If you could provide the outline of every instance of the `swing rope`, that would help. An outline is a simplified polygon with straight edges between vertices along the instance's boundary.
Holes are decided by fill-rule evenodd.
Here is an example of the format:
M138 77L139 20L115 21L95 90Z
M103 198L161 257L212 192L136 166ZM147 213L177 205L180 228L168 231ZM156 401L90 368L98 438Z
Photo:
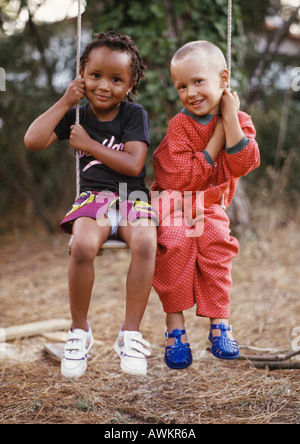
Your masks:
M232 45L232 0L228 0L227 33L227 65L229 73L229 86L230 88L231 74ZM80 58L81 46L82 28L81 24L82 12L81 4L82 0L78 0L77 28L77 43L76 66L76 78L80 78ZM77 150L76 155L76 197L78 198L80 194L80 175L79 158L79 154ZM80 121L79 112L79 103L76 106L76 125L79 125Z
M76 64L76 78L80 78L80 63L81 43L82 31L81 20L82 16L81 5L81 1L83 0L78 0L78 4L77 25L77 41ZM76 198L78 198L80 194L80 172L79 157L79 153L80 152L76 151ZM75 123L77 126L80 124L79 103L76 106L76 119Z
M78 0L77 28L77 40L76 63L76 78L80 78L80 62L81 50L82 28L82 0ZM102 257L104 249L127 249L128 245L124 242L120 240L107 240L102 246L99 250L97 255ZM80 160L79 153L80 152L76 151L76 198L78 198L80 194ZM79 102L76 106L76 115L75 124L78 126L80 123L80 107ZM69 254L71 254L73 235L69 242Z
M230 88L231 82L231 70L232 50L232 0L228 0L227 24L227 68L229 72L229 83L228 88ZM222 195L221 207L225 210L226 210L225 199L225 194Z
M229 73L229 86L230 88L231 74L232 47L232 0L228 0L227 26L227 65ZM78 0L77 28L77 42L76 65L76 78L80 78L80 56L81 50L82 26L82 11L81 4L82 0ZM78 198L80 194L80 170L79 157L79 153L77 150L76 155L76 198ZM80 121L79 108L79 102L76 106L76 125L79 125ZM221 206L226 210L225 203L225 197L223 194Z
M228 0L228 8L227 27L227 66L229 73L229 86L230 88L231 74L231 70L232 50L232 0Z

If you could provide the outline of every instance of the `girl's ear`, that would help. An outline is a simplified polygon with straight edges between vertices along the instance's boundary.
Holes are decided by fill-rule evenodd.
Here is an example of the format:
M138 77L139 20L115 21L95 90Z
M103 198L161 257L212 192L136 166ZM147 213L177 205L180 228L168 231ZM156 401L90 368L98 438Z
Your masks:
M133 80L130 84L128 88L128 95L132 90L137 81L137 78L133 79Z
M220 87L222 88L226 88L228 87L230 78L228 69L223 69L220 75Z
M126 97L128 101L132 101L131 96L130 98L130 93L131 93L137 81L137 79L134 79L129 85L126 93Z

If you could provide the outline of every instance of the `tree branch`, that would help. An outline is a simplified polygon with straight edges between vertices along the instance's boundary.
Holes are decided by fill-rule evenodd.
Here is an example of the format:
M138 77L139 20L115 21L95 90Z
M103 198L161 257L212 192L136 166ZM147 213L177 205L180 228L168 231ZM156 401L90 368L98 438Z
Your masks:
M277 51L279 47L283 40L288 34L290 27L296 20L298 16L300 10L300 6L293 10L288 20L283 23L282 27L276 30L267 44L264 53L260 57L260 59L252 75L249 83L249 87L247 91L244 96L247 103L253 101L255 95L260 88L261 79L263 76L266 69L267 65Z
M53 73L48 63L47 59L45 55L45 49L42 41L39 35L36 25L35 25L33 20L32 15L28 9L29 18L28 23L30 32L33 39L36 47L41 56L42 65L43 65L46 74L47 80L47 86L52 95L55 96L56 94L52 81Z
M165 9L167 18L168 30L168 35L170 39L176 39L181 42L182 40L183 25L182 21L178 16L177 18L174 9L174 5L171 0L163 0L163 2Z

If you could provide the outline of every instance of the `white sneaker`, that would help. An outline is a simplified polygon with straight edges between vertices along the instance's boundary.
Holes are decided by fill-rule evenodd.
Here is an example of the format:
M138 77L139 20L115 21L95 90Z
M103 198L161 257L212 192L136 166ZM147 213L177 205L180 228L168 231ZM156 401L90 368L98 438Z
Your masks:
M61 372L64 377L69 378L78 378L82 376L85 372L87 367L87 355L93 344L93 338L91 328L87 332L83 330L79 329L69 330L67 338L67 341L65 345L63 358L61 364Z
M144 347L150 348L150 343L144 340L140 332L130 331L120 331L116 342L114 348L121 360L121 368L125 373L133 375L147 375L147 363L146 356L150 356L151 354L150 350Z

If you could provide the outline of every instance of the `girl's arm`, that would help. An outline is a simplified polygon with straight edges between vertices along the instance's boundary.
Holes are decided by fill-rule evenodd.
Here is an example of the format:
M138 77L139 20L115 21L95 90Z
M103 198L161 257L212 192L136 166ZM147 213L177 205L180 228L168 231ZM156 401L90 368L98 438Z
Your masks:
M138 175L142 170L144 166L147 152L147 143L140 141L133 141L125 143L124 151L113 150L103 145L91 138L81 125L78 126L74 125L71 127L70 144L75 150L83 151L92 155L96 159L100 161L108 167L121 174L134 177Z
M71 82L63 97L57 102L47 111L36 119L30 126L25 136L24 141L26 148L33 150L43 150L58 140L58 139L54 131L58 124L68 111L68 110L74 106L84 97L85 93L84 81L81 79L77 79Z

